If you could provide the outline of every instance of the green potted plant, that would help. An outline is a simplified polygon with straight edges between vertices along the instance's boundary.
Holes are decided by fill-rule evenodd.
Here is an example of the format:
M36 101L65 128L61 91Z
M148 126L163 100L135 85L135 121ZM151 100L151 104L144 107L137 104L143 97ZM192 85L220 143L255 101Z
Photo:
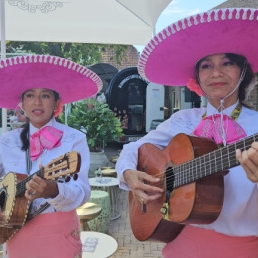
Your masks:
M67 121L68 125L81 131L86 134L87 140L91 154L91 172L100 167L94 167L93 163L98 163L98 161L93 161L96 160L96 156L98 155L98 160L103 159L99 157L104 155L105 162L102 163L102 167L108 165L108 161L104 153L104 148L108 142L113 141L119 140L120 137L123 136L123 130L121 126L120 120L115 116L113 112L106 103L100 102L93 98L91 99L86 99L75 103L69 104L69 113L67 117ZM64 122L64 114L61 118L62 122Z

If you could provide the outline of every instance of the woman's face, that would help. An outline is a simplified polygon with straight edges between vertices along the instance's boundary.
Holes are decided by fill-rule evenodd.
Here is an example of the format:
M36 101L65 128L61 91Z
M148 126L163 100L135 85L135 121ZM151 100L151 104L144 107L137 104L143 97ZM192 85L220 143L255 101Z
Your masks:
M24 92L22 103L22 107L33 126L37 127L35 128L40 128L49 122L53 115L54 111L57 107L58 103L59 100L55 100L54 92L52 90L41 88L37 88L26 91L25 94Z
M240 76L241 72L241 68L237 64L232 62L225 54L218 54L214 55L211 55L204 58L200 61L199 68L199 77L202 88L207 95L211 104L215 103L219 103L219 100L224 98L230 94L235 88L239 81ZM234 104L238 98L238 93L239 89L235 89L237 90L229 96L229 97L225 99L227 106Z

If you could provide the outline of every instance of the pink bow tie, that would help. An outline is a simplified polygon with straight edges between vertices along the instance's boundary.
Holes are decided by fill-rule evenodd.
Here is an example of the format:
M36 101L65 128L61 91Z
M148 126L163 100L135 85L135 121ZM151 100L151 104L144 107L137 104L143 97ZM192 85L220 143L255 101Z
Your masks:
M196 128L193 133L194 135L198 136L212 139L218 144L224 143L223 142L223 131L222 126L224 127L224 131L226 143L229 144L234 142L246 136L246 134L242 127L235 121L231 118L229 116L225 115L216 114L216 115L209 116L204 118Z
M32 160L35 160L40 156L44 149L49 149L49 150L55 147L60 146L60 141L62 137L63 133L63 132L51 126L46 126L30 136L30 155Z

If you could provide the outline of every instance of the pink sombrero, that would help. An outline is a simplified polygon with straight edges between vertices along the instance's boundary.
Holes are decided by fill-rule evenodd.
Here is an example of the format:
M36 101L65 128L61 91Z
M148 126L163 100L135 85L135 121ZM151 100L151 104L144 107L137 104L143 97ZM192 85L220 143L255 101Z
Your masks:
M195 78L195 71L194 67L198 60L208 55L223 53L233 53L245 56L251 65L254 72L258 72L258 10L246 8L231 8L227 9L221 9L213 10L189 17L172 24L160 32L147 44L142 53L139 62L138 69L142 77L152 82L170 86L185 86L189 80Z
M34 88L48 88L54 90L59 93L63 104L73 102L92 96L102 89L102 81L96 74L87 68L71 61L60 57L44 55L27 55L25 56L20 56L8 58L0 61L0 107L5 108L16 108L24 91Z

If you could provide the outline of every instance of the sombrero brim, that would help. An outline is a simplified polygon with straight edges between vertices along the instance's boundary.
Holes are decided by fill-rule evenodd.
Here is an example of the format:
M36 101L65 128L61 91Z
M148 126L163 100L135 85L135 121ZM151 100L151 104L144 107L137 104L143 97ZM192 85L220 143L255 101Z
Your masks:
M246 8L231 8L214 10L186 18L172 24L156 35L145 47L140 58L138 67L140 75L149 81L169 86L186 86L188 80L195 77L194 70L195 64L202 58L208 55L223 53L233 53L245 56L251 65L254 72L258 72L258 10Z
M0 107L5 108L16 108L24 91L34 88L46 88L54 90L59 93L61 99L63 104L73 102L92 96L102 89L102 81L96 74L87 68L71 61L60 57L43 55L27 55L25 56L18 56L5 59L0 61Z

